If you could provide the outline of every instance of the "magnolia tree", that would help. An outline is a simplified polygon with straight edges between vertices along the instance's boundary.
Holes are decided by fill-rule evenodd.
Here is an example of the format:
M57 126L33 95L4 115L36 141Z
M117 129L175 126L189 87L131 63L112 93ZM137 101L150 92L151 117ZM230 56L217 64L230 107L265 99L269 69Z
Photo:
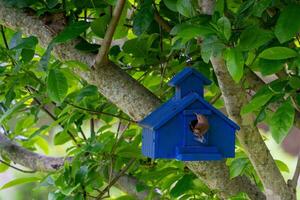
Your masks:
M117 199L254 199L291 200L296 199L296 191L300 168L299 160L293 176L286 181L280 172L287 169L283 161L274 160L256 125L263 123L270 127L272 139L280 144L293 126L300 127L300 92L299 52L300 7L299 2L290 0L282 1L263 0L259 1L209 0L196 1L190 0L107 0L103 1L83 0L0 0L1 41L0 52L0 125L1 172L10 167L31 175L14 180L4 185L2 189L25 182L38 182L49 189L48 199L97 199L110 198L112 186L127 194ZM237 133L236 158L218 161L183 162L162 159L152 160L141 155L141 130L136 123L173 95L166 83L185 66L193 67L212 80L213 84L206 88L205 98L217 108L226 110L227 115L242 128ZM63 155L56 157L47 156L48 148L54 149L64 144L68 144Z

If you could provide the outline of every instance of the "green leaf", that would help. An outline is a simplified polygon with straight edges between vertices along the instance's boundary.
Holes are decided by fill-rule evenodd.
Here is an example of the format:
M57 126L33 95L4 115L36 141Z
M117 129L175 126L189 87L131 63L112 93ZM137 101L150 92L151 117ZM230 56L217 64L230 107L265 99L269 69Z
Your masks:
M15 104L2 115L0 119L0 124L2 124L3 120L4 120L19 109L23 107L25 102L30 99L33 98L34 95L30 95L30 96L25 97L19 101L19 102Z
M28 137L28 140L30 140L35 137L39 135L45 131L49 131L47 130L51 127L47 125L44 125L42 126L31 135Z
M177 0L176 7L177 7L177 11L181 14L186 17L191 17L195 16L196 12L195 8L196 6L194 5L198 3L197 2L192 0Z
M105 15L98 18L94 20L91 24L91 28L94 33L101 38L105 38L104 37L106 30L107 25L109 22L110 18L108 14L105 14Z
M21 40L21 43L20 43L16 46L13 48L12 48L13 50L24 49L24 48L27 49L35 49L35 48L38 43L38 39L36 37L32 36L26 38L22 38Z
M0 173L2 173L9 169L9 166L5 164L1 163L0 164ZM11 163L9 162L8 162L6 163Z
M54 41L53 43L52 41L48 46L46 50L42 56L40 60L39 64L42 69L42 70L46 71L51 55L51 51L52 51L55 45Z
M287 102L282 103L282 104L276 111L272 117L270 121L270 124L272 136L279 145L288 134L293 125L294 121L295 110L294 109L292 104L290 100L285 101Z
M257 48L265 44L273 38L273 34L269 31L261 29L257 27L250 27L243 31L240 37L239 43L237 47L241 50L244 51L246 51Z
M140 9L136 15L135 16L133 22L133 31L136 35L140 35L146 31L149 27L153 20L154 12L152 6L152 1L150 0L145 0L142 4Z
M220 18L217 23L220 30L223 34L226 40L229 40L231 36L231 24L228 18L224 16Z
M293 76L289 78L289 85L294 89L299 89L300 87L300 77L296 76Z
M163 1L167 8L171 10L172 11L177 12L177 4L176 6L177 1L175 0L163 0Z
M201 56L205 63L208 63L210 59L211 56L221 56L225 48L225 47L224 43L219 40L216 36L210 36L212 37L208 37L203 40L201 50Z
M207 27L209 26L198 25L183 23L184 24L179 24L174 27L173 28L170 33L171 35L175 35L180 38L190 39L201 36L205 36L210 35L214 33L211 28Z
M257 110L263 106L273 97L273 93L269 92L268 92L261 94L254 97L249 103L242 107L241 111L241 115L245 115L246 114Z
M61 189L61 193L67 196L70 196L74 190L75 191L79 186L80 188L80 184L79 182L76 186L72 187L72 186L64 188Z
M230 74L235 82L239 82L243 75L244 64L244 60L242 52L235 48L230 48L229 50L228 48L225 54L226 65Z
M80 101L85 97L91 96L98 95L98 88L96 86L92 85L89 85L81 89L77 96L76 97L76 101Z
M278 60L292 58L298 56L298 53L292 49L285 47L273 47L269 48L260 53L259 56L261 58L272 60Z
M85 40L81 40L80 42L75 45L75 48L81 51L86 52L90 52L97 53L100 47L100 45L96 44L92 44L88 42Z
M62 43L75 38L85 31L90 25L88 22L82 21L78 21L73 23L68 26L53 39L53 42L58 43Z
M284 66L284 60L271 60L261 59L261 58L256 61L255 61L251 67L251 69L257 70L261 72L264 76L273 74L279 72Z
M15 179L3 185L0 189L1 190L12 187L16 185L27 183L33 182L37 182L41 179L37 177L27 177L25 178L21 178Z
M79 170L77 172L75 176L75 184L79 183L83 184L81 183L84 183L84 180L88 172L88 167L86 166L81 166Z
M22 49L21 56L22 56L22 60L26 63L32 60L33 56L34 58L35 51L31 49Z
M288 166L283 162L279 160L275 160L276 164L280 171L289 173L290 171Z
M51 99L52 100L56 102L62 102L66 95L68 90L68 85L67 80L63 73L56 69L53 69L49 71L47 82L47 86L48 94Z
M263 12L267 9L272 2L272 0L259 0L261 1L256 1L253 9L253 15L258 16L256 17L261 17Z
M275 34L278 39L281 42L279 43L283 43L293 38L300 29L300 20L298 20L300 17L300 5L292 4L283 9L277 21L275 28Z
M47 141L42 137L38 137L38 139L36 139L35 144L42 149L45 154L48 154L49 152L49 145Z
M47 8L48 7L51 9L55 7L59 2L58 0L46 0L47 4Z
M193 179L194 179L192 175L191 174L187 174L185 175L178 181L177 182L173 188L171 189L170 194L173 197L178 197L186 192L187 190L192 189L193 183Z
M92 0L72 0L72 2L73 2L77 9L90 8L102 8L107 6L107 5L104 1Z
M246 168L249 163L249 160L245 158L238 158L234 160L233 160L230 165L229 167L230 169L230 178L233 178L238 176L242 174L243 170Z
M126 195L122 195L124 196L121 196L113 199L116 200L133 200L137 199L132 197L133 196Z
M54 145L61 145L69 141L70 140L70 136L68 134L66 130L65 130L63 131L62 131L56 134L54 138Z

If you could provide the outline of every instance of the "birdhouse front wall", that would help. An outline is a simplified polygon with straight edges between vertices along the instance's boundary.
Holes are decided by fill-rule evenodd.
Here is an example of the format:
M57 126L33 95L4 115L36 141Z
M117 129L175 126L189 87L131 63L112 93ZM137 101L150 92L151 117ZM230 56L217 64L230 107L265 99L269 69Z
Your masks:
M209 119L210 121L210 141L212 145L216 146L223 157L234 157L235 153L235 132L236 130L227 123L221 118L217 115L212 114Z
M182 124L183 116L180 114L178 114L161 127L159 129L157 132L156 138L157 148L158 150L156 156L158 158L176 158L176 147L178 146L182 146L183 142L183 135L182 135L184 126L183 128Z
M186 137L189 137L187 142L184 144L187 146L197 146L216 147L219 153L224 157L234 157L235 153L235 129L227 123L227 122L208 107L199 101L195 101L195 102L189 105L183 112L186 119L185 126L186 133ZM193 138L192 138L190 130L187 123L192 119L197 117L190 114L192 113L203 114L207 119L209 123L209 129L204 138L207 140L203 143L200 143Z

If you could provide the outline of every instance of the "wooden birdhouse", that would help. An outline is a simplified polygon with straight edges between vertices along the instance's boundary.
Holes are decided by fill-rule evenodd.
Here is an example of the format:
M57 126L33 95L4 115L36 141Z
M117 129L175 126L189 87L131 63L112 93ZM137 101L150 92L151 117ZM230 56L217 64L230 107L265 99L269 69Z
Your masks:
M155 110L138 123L143 127L142 138L142 151L145 156L153 158L159 158L176 159L185 161L208 160L218 160L229 157L234 157L235 153L235 131L239 130L239 126L229 119L221 112L206 101L203 96L204 92L204 86L212 83L204 75L189 67L187 67L174 77L169 83L169 85L175 87L175 96ZM196 115L204 116L210 126L200 140L195 133L193 126L197 121Z

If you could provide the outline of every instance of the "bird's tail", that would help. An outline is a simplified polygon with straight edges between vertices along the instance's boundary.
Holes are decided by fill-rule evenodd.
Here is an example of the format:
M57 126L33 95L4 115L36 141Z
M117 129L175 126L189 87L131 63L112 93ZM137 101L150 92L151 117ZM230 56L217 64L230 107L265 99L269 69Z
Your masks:
M198 136L200 137L195 137L195 140L199 142L204 143L206 142L206 139L202 136Z

